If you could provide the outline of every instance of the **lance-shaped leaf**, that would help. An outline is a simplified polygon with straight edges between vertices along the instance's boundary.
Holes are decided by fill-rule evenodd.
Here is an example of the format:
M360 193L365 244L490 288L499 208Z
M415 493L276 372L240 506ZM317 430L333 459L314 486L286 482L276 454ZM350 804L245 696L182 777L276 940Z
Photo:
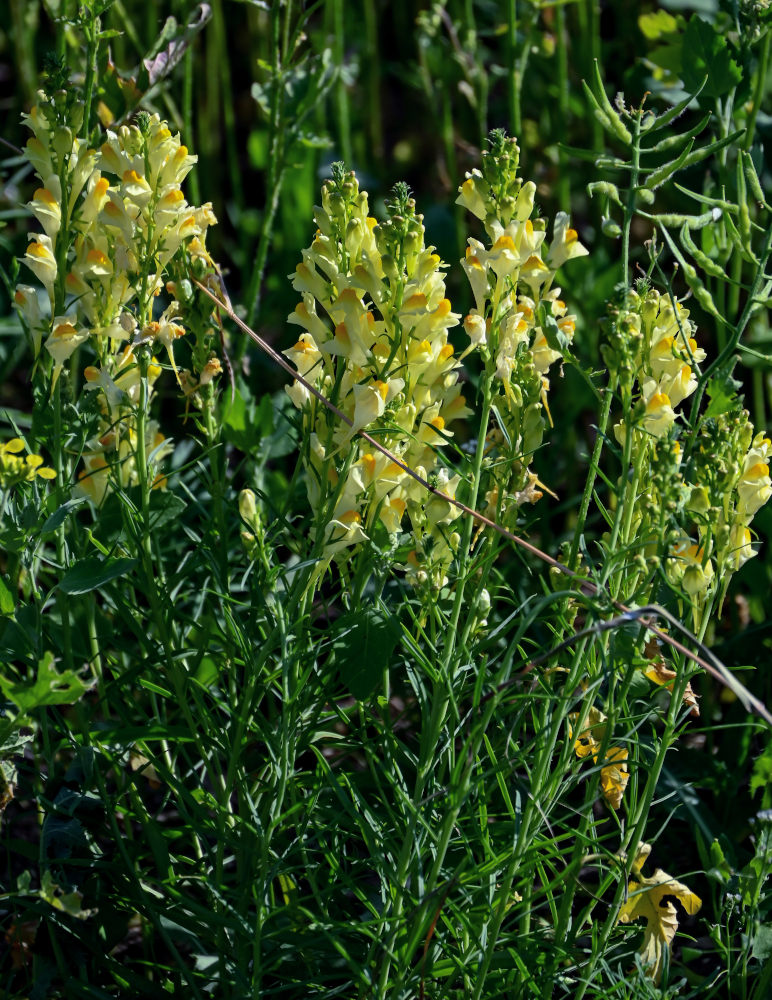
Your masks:
M694 144L694 139L692 138L678 157L664 164L652 172L647 179L645 185L648 190L654 191L666 181L681 168L686 161L691 151Z
M633 872L640 881L631 880L628 885L628 896L620 910L618 922L627 924L640 919L646 920L642 945L639 953L649 976L658 984L661 978L666 951L671 945L678 927L678 913L670 897L677 899L689 915L695 914L702 906L701 900L683 884L659 868L650 879L642 875L641 869L651 849L649 844L643 844L633 864Z
M630 145L632 141L632 135L624 124L619 114L614 108L606 95L597 58L594 62L594 81L597 95L584 80L583 87L586 95L593 109L593 114L605 130L616 137L626 145Z

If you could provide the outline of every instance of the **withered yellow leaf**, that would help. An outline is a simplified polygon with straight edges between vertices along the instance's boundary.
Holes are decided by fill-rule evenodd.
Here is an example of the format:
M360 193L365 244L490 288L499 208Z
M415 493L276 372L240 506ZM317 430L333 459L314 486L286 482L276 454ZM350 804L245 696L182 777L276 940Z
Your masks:
M639 919L646 919L642 945L639 953L649 975L656 984L660 982L666 950L671 946L678 926L677 911L670 897L676 898L690 916L701 908L701 900L689 888L659 868L650 879L642 875L641 869L650 850L650 845L642 845L633 868L639 879L628 883L628 897L621 908L617 921L626 924Z

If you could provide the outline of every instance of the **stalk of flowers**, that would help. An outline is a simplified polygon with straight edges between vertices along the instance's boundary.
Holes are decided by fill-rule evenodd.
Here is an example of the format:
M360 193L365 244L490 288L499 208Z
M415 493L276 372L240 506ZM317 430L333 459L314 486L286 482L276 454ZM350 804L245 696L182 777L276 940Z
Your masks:
M633 471L633 495L642 481L650 487L629 504L629 517L621 542L636 537L641 547L640 556L654 568L663 556L669 580L691 598L696 627L706 624L706 613L719 589L724 595L732 574L754 555L749 525L755 513L772 495L768 464L770 445L765 433L756 434L746 412L736 407L701 422L696 447L683 459L677 433L677 407L696 390L698 366L707 356L695 339L696 329L686 309L650 288L641 294L630 290L621 309L613 315L609 345L603 352L610 369L617 372L625 420L614 426L615 436L625 446Z
M732 575L754 555L750 525L756 513L772 497L772 481L769 474L769 460L772 444L765 432L756 432L745 410L734 409L703 421L692 457L688 499L685 508L685 528L683 538L670 550L669 575L694 599L696 619L698 606L707 604L716 594L722 602Z
M353 426L343 425L298 382L286 389L302 417L308 498L315 514L321 551L320 573L334 557L340 558L381 532L396 540L408 520L413 542L406 568L409 581L441 587L459 537L449 529L458 512L446 502L427 495L398 465L356 437L356 432L365 429L402 461L452 496L460 480L439 463L439 451L453 437L448 425L469 413L458 379L458 363L447 333L459 320L446 296L441 260L425 243L423 222L405 185L397 185L384 223L369 216L367 194L359 189L356 177L337 163L322 190L322 205L314 210L318 231L291 279L302 298L288 320L304 330L293 347L284 352L300 373L350 418Z
M697 367L706 356L695 340L696 329L682 305L645 286L640 291L628 290L619 307L612 307L606 328L607 342L602 349L604 359L615 380L621 398L623 418L612 428L622 448L623 475L620 496L608 541L611 548L627 556L633 539L637 548L628 565L618 571L614 588L634 594L641 576L654 571L674 541L673 531L677 512L682 509L688 491L683 476L681 444L677 439L677 407L697 389Z
M212 264L205 246L206 229L216 221L209 205L189 206L180 186L196 160L158 115L138 114L136 124L107 132L100 150L89 149L74 135L73 108L56 95L50 100L41 92L39 102L24 119L33 133L24 150L42 183L29 205L45 232L32 236L24 261L48 292L49 310L42 309L36 287L20 284L14 297L31 339L36 358L44 347L52 391L63 372L77 381L82 374L86 390L99 393L100 431L87 443L79 488L100 503L111 479L124 486L141 481L140 456L154 454L156 462L167 448L154 422L147 419L153 385L161 370L151 348L162 347L183 391L190 395L190 382L184 387L174 356L175 342L185 335L184 308L175 298L161 311L153 308L179 258L199 276ZM86 344L94 356L83 370L69 371L76 351ZM195 379L195 388L217 375L208 352Z
M567 261L587 254L566 214L559 212L554 221L552 242L546 243L546 220L534 215L535 184L518 178L519 152L517 142L498 129L490 134L488 150L482 155L482 169L468 173L456 201L483 222L489 245L470 237L463 265L476 302L463 324L471 342L465 353L478 349L493 393L492 406L497 426L488 434L488 454L492 483L487 494L490 515L508 521L522 504L535 502L542 497L542 485L529 467L535 451L541 446L547 421L551 422L548 400L550 368L565 358L575 330L575 322L553 281L557 270Z

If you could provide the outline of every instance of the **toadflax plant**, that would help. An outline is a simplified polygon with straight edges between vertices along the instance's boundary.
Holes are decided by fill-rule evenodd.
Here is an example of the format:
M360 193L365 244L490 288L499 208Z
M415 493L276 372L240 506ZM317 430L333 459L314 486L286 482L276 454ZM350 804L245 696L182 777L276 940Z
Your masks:
M171 449L150 412L155 382L162 370L151 349L163 349L181 388L190 394L220 372L219 360L209 357L209 345L193 352L193 374L186 372L184 384L174 360L174 343L186 333L180 302L173 298L157 316L153 306L180 269L174 258L184 252L186 267L202 276L211 263L205 247L206 230L215 220L209 204L196 209L187 202L180 186L196 159L158 116L140 112L136 124L106 132L101 148L94 149L76 135L82 116L82 105L61 88L50 99L43 92L25 120L32 134L24 149L41 183L28 206L44 231L31 236L23 261L45 290L43 303L36 287L18 284L14 298L29 334L46 394L55 396L55 415L60 406L59 379L63 375L97 396L99 415L97 431L84 445L78 490L99 505L111 484L125 487L145 481L149 461L155 467ZM72 365L88 345L88 364ZM60 472L68 465L60 444ZM162 485L163 477L153 474L150 486Z
M303 459L309 500L314 511L320 558L317 575L336 557L342 559L380 534L395 543L407 528L411 543L403 567L410 583L436 591L448 583L448 571L462 538L450 527L460 511L445 501L431 496L405 472L404 464L452 499L463 477L441 456L453 437L451 422L472 415L460 376L462 358L478 350L485 366L476 464L464 488L473 507L482 486L490 516L515 524L519 505L540 499L539 481L529 467L549 417L547 372L568 350L576 325L552 280L565 261L587 254L564 213L558 214L549 244L544 220L533 216L535 184L518 179L519 151L516 141L496 130L483 159L483 170L471 173L460 190L459 202L485 223L490 246L471 238L464 263L476 304L463 323L471 342L458 359L447 335L461 320L445 295L443 267L432 246L425 246L424 226L405 185L397 185L382 224L369 216L367 194L359 191L357 179L337 164L314 214L319 230L293 276L293 287L304 296L288 320L305 330L294 346L284 352L300 374L351 420L349 427L297 382L286 390L302 414ZM395 462L355 437L366 429L399 460Z

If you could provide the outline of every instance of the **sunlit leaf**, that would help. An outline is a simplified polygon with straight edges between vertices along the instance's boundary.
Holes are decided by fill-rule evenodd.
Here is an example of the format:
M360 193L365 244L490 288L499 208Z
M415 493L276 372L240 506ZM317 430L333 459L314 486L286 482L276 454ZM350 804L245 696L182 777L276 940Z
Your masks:
M640 849L632 870L638 877L640 881L630 881L627 888L628 896L621 908L618 921L626 924L641 919L646 921L643 941L639 954L649 976L658 984L661 978L666 950L670 947L678 927L678 914L669 896L677 899L689 915L693 915L699 910L702 904L700 899L683 884L658 868L650 879L642 875L641 869L652 848L645 843Z

